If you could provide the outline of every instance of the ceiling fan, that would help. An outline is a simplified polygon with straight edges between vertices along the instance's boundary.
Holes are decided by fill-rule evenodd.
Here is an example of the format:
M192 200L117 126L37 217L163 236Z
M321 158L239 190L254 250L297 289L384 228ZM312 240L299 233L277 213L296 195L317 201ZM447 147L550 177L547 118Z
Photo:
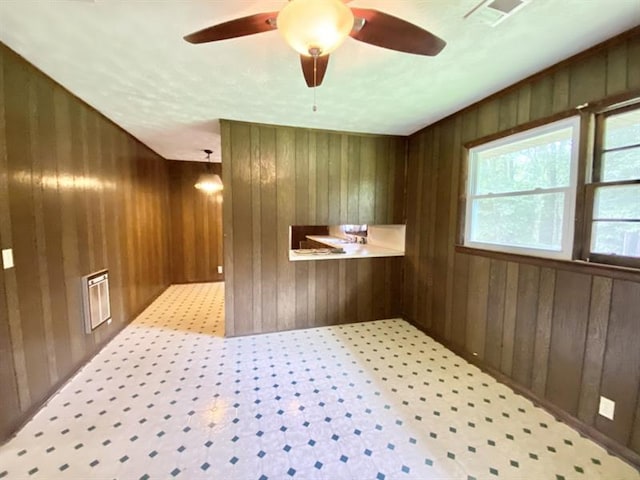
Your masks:
M418 55L435 56L444 48L446 42L435 35L409 22L373 9L350 8L344 4L351 0L291 0L278 12L260 13L232 20L197 31L184 37L186 41L196 44L212 42L277 30L281 33L289 45L300 54L302 69L308 87L318 87L322 82L328 65L329 55L349 36L359 41L384 48Z

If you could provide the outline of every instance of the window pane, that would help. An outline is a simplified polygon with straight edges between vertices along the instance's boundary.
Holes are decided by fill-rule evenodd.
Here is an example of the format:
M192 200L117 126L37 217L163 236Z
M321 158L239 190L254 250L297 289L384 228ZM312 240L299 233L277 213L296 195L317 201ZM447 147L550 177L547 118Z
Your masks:
M595 195L593 219L640 219L640 185L622 185L624 186L601 187L596 190Z
M598 221L593 223L592 238L592 244L591 249L593 253L606 254L613 254L623 256L640 258L640 223L636 222L610 222Z
M477 199L473 201L472 210L471 241L485 243L559 251L561 250L564 203L564 192L557 193L524 195L520 196Z
M612 181L636 179L640 179L640 147L630 149L605 153L602 158L602 181Z
M570 180L572 145L572 128L568 127L557 131L540 135L475 153L474 156L476 172L476 195L533 190L537 188L545 188L564 187L570 185Z
M604 134L604 148L609 149L632 145L640 143L640 108L627 112L607 117L605 121Z

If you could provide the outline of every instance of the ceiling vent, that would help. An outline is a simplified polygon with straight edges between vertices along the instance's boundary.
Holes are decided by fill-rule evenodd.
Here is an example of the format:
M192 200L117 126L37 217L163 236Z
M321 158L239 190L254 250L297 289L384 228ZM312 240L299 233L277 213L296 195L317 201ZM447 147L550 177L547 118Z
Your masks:
M511 16L533 0L483 0L463 17L465 19L470 18L474 18L492 27L496 26Z

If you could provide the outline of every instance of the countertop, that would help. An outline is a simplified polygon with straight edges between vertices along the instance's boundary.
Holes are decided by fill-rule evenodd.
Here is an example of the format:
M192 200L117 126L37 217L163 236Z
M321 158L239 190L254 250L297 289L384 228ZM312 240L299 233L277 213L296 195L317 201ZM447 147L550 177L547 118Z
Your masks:
M308 235L308 239L325 245L329 248L342 248L346 253L298 253L294 250L289 250L289 261L295 261L327 260L342 259L404 256L404 251L396 250L369 244L348 243L336 237L330 236L318 236Z

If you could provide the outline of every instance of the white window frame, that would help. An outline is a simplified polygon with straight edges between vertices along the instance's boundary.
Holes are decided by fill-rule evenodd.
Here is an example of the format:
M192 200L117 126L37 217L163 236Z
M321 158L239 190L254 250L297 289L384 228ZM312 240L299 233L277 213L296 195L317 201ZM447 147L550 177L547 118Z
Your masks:
M577 182L578 178L580 139L580 117L576 115L547 124L510 135L469 149L467 161L468 170L464 238L464 245L469 247L508 253L558 259L572 259L573 255L575 222ZM570 185L566 187L559 187L494 194L488 194L476 195L477 163L478 154L494 148L521 141L558 130L564 129L568 127L572 127L572 147L570 171ZM558 192L565 192L565 198L562 232L561 250L555 250L471 241L471 231L473 218L472 211L473 200L480 198L492 198Z

